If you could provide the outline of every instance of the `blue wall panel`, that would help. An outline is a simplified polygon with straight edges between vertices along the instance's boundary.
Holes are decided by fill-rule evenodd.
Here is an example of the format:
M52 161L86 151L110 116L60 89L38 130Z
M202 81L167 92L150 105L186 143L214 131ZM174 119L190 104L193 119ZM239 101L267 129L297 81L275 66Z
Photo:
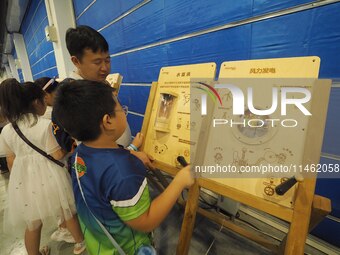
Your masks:
M124 78L124 82L148 82L157 81L160 68L169 65L167 58L167 53L166 46L162 46L135 52L127 55L127 71L126 69L127 74Z
M165 31L166 27L164 23L164 5L163 1L151 1L150 3L129 15L129 19L122 20L123 24L123 35L125 42L124 49L130 49L138 46L142 46L153 42L158 41L165 37Z
M125 39L123 35L123 26L122 22L118 22L100 32L106 38L109 43L109 52L110 54L122 51L125 49Z
M151 87L147 86L130 86L132 85L126 86L122 85L119 92L119 99L122 105L127 105L129 110L140 114L144 114L145 112L147 101Z
M218 69L222 62L230 60L238 60L249 59L250 53L249 49L250 47L251 26L249 25L242 26L203 35L192 38L168 44L167 46L168 64L169 66L176 65L192 64L208 62L215 62Z
M167 38L185 34L219 25L225 24L229 22L246 18L252 15L252 10L253 0L225 1L214 0L208 1L191 1L176 0L172 1L164 1L164 21L166 28L166 34Z
M138 4L143 0L116 1L108 0L97 0L88 10L85 14L79 17L76 24L90 24L95 29L99 29L114 20L127 11ZM77 3L83 1L74 1L74 4L76 16L77 18L81 12L89 5L80 4L85 5L80 8ZM105 8L102 7L105 6Z
M137 115L129 114L128 113L127 119L131 129L132 136L134 136L139 132L140 132L142 127L143 121L143 117Z
M165 66L211 62L216 62L218 67L225 61L266 58L292 57L316 55L321 57L320 77L327 78L340 78L340 41L340 2L321 7L252 23L228 29L188 38L183 40L120 55L111 57L111 73L118 72L124 76L123 83L150 83L157 80L160 68ZM217 26L271 12L281 10L305 3L316 2L311 0L290 0L282 1L260 0L222 1L213 0L209 1L203 0L192 1L186 0L174 0L170 1L154 0L110 26L100 31L109 42L110 54L120 53L127 50L159 42ZM77 20L77 24L86 24L97 29L101 28L137 4L142 1L120 1L98 0ZM331 93L323 149L324 153L340 155L340 143L338 113L340 109L340 89L334 88ZM122 86L120 94L121 101L129 106L130 110L139 113L143 113L148 96L149 87L135 86ZM317 183L317 193L324 195L332 199L334 211L331 213L339 218L339 209L340 197L333 191L340 183L336 180L329 180L319 179ZM340 235L340 224L331 222L335 234L319 231L317 235L332 242L340 247L340 241L333 242L334 236ZM129 113L128 118L133 134L140 130L143 118ZM74 0L75 11L78 16L92 1ZM328 162L324 157L321 162Z
M288 8L307 3L314 2L313 0L288 0L282 1L262 0L254 0L253 11L253 15L258 15L263 14L268 12L277 11Z
M41 74L42 70L43 71L47 69L44 67L48 66L52 67L56 66L56 61L54 57L54 55L50 54L37 63L32 69L33 76L34 80L40 77L44 77ZM53 76L57 75L58 74L54 74Z
M325 218L311 233L314 235L323 239L326 237L327 237L327 242L339 247L339 235L336 233L340 233L340 224L337 224L333 221L327 218Z
M39 5L44 4L44 0L32 0L31 2L30 0L30 5L29 5L25 15L25 18L26 22L23 21L21 25L20 31L25 35L28 33L29 33L33 30L29 30L29 29L34 21L32 18L35 14L38 7L39 9Z
M145 82L149 83L158 79L159 71L161 67L166 66L201 63L208 62L216 62L218 67L223 61L249 59L250 51L249 39L251 34L251 25L246 25L235 28L201 36L151 48L127 54L126 61L124 61L123 67L118 67L120 62L116 58L122 59L124 56L112 57L112 72L120 72L124 77L124 82Z
M174 65L214 61L218 64L226 60L253 59L264 58L287 57L313 55L317 55L321 57L322 63L320 70L320 77L340 77L340 60L334 60L330 55L335 53L340 55L340 44L335 43L334 40L339 40L340 27L340 18L334 14L326 24L330 24L327 31L334 31L332 36L326 38L323 44L315 44L315 35L312 31L312 24L308 21L313 20L316 28L320 22L314 18L327 11L326 7L330 9L329 5L318 9L293 14L255 23L251 25L237 27L232 29L225 30L168 44L167 48L160 46L140 51L140 54L145 58L142 63L131 63L131 61L140 60L139 56L139 52L128 54L129 69L132 70L131 75L125 75L124 81L129 82L136 82L136 75L140 82L151 82L143 77L145 76L157 77L157 75L147 75L144 69L148 69L151 73L155 69L165 65ZM117 35L112 32L108 33L104 29L103 34L109 41L114 42L110 51L111 53L123 50L122 41L114 40ZM143 65L142 69L133 65ZM142 75L136 74L139 69ZM152 58L157 56L159 60ZM118 30L123 33L122 28ZM335 11L339 11L339 6ZM151 63L155 60L155 64Z
M125 44L120 44L121 49L128 49L185 34L243 19L276 10L312 1L291 1L293 0L276 3L271 1L256 1L246 0L234 2L208 1L183 1L178 0L174 1L152 1L147 4L138 10L132 13L126 18L121 20L101 32L107 34L115 33L117 37L121 37ZM92 28L99 29L141 1L121 1L98 0L77 20L77 24L91 24ZM83 2L78 0L74 2L76 16L82 11L92 2L88 1ZM118 50L112 50L113 54ZM112 44L117 44L114 40ZM181 20L180 23L175 21ZM118 28L114 28L117 24Z
M326 197L331 198L332 211L330 215L340 218L340 193L338 192L340 184L340 178L332 179L322 179L318 178L315 193ZM334 245L339 246L339 237L337 233L340 233L340 224L333 221L334 220L326 219L312 231L312 234L323 239L325 239L330 243ZM325 158L321 158L320 163L323 164L340 164L340 160L334 160Z
M28 39L26 40L25 41L27 50L30 54L36 50L37 46L38 46L42 43L51 44L52 47L52 43L47 43L46 41L44 29L48 24L47 16L46 18L43 18L42 23L40 23L39 29L34 31L36 32L34 34L32 37L24 37Z
M45 57L51 57L55 58L54 53L53 46L50 44L46 44L42 43L45 41L42 41L36 48L29 56L30 62L32 63L31 66L34 66L43 61ZM44 66L41 66L41 68L44 68ZM48 67L50 66L45 66ZM54 62L55 64L55 61Z
M77 1L73 1L73 5L74 9L75 17L78 17L84 10L93 0L75 0Z
M340 194L339 192L335 192L333 191L339 190L340 182L340 178L324 179L326 178L318 178L318 179L315 192L316 194L324 196L328 198L331 198L332 202L332 211L330 214L339 218L340 218ZM330 164L339 166L340 164L340 160L329 159L327 158L321 157L320 162L320 164L325 164L329 166L330 166ZM337 175L340 175L340 172L338 172ZM320 172L318 175L321 176Z
M24 82L24 79L23 74L21 69L18 70L19 80L20 82Z
M321 57L320 76L318 77L325 78L340 78L340 58L334 56L340 56L340 14L340 3L331 5L322 7L314 10L313 20L313 25L310 32L310 37L308 41L309 45L309 55L317 55Z
M340 44L336 42L340 41L340 15L338 15L340 8L340 4L334 4L329 6L324 6L319 8L292 14L259 22L253 23L252 40L252 59L282 57L307 56L316 55L321 58L320 75L321 78L340 78L340 59L334 58L334 54L340 54Z
M46 8L44 0L32 0L22 23L20 31L23 35L29 60L31 67L33 78L34 80L47 75L46 74L56 76L58 75L55 58L53 51L53 46L51 42L46 41L45 34L45 28L48 24Z
M121 7L119 1L105 1L105 4L100 4L99 2L101 1L96 1L88 10L87 12L78 18L77 23L78 24L87 24L91 23L91 27L92 27L97 30L104 26L106 24L113 20L114 18L118 17L121 11ZM103 5L105 5L105 8L103 8Z
M45 69L39 73L39 74L34 77L34 79L37 79L41 77L57 77L58 75L57 67L53 67L50 69Z
M340 137L339 133L340 127L340 120L339 116L340 110L340 88L332 88L330 96L330 100L329 102L327 118L324 136L323 146L322 151L325 153L333 154L339 156L340 156Z
M251 51L251 59L271 58L282 57L304 56L308 55L308 49L307 44L311 25L309 21L312 17L312 13L308 11L279 17L254 23L252 26Z
M127 57L126 55L122 55L114 58L111 58L111 73L119 73L123 75L123 82L125 82L125 78L127 74Z

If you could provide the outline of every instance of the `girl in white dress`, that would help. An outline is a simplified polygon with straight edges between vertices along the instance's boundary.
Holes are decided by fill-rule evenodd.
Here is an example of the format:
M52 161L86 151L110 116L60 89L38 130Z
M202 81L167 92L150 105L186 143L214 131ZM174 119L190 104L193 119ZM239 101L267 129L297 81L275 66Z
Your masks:
M0 110L10 123L5 126L0 137L0 156L6 156L10 170L10 176L8 188L8 207L5 212L4 225L9 229L16 229L21 226L25 226L25 244L28 255L49 254L49 248L45 245L39 252L41 229L44 221L49 218L66 220L67 227L72 234L76 242L74 253L79 254L84 251L85 247L81 230L77 219L75 205L70 178L66 169L61 167L44 157L24 142L14 130L12 123L16 123L26 138L33 144L58 160L64 156L53 135L50 121L41 117L46 110L45 95L41 88L33 83L20 84L14 79L7 79L0 84Z

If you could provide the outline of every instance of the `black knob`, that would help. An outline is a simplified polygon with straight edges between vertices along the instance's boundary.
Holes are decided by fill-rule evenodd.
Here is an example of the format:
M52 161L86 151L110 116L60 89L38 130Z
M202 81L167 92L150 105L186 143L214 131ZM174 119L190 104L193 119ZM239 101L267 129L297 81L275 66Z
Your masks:
M184 157L182 156L178 156L177 159L178 162L184 167L188 165L188 164Z
M277 194L281 196L283 195L291 188L297 183L297 181L295 177L296 176L294 176L290 178L286 181L277 186L276 186L275 190Z

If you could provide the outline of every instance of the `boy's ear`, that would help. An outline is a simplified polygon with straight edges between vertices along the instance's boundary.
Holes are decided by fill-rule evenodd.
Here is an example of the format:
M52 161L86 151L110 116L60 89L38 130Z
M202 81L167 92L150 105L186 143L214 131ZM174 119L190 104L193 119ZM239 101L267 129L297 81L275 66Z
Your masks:
M77 67L78 67L80 63L79 59L75 56L71 56L71 60L73 64Z
M110 115L109 114L105 114L102 119L102 122L104 129L108 130L112 130L114 128L113 126L113 122Z

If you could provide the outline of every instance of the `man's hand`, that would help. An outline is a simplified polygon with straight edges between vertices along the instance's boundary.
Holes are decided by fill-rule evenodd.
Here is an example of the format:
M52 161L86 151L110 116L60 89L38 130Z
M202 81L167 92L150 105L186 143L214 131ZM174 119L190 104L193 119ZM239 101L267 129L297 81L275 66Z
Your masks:
M136 151L130 150L131 155L132 154L142 161L144 165L148 168L152 170L155 170L155 168L152 163L153 159L154 161L153 157L145 153L146 152Z

